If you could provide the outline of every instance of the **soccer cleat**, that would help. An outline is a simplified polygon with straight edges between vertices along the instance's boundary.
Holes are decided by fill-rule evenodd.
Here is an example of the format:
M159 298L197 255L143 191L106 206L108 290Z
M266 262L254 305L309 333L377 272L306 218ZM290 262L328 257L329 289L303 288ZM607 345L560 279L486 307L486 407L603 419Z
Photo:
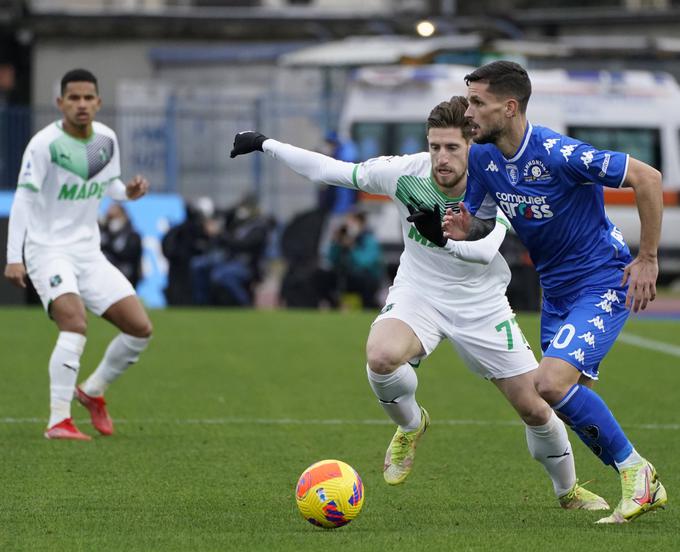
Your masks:
M80 387L76 387L75 392L76 399L89 411L91 417L91 421L95 429L102 435L109 435L113 434L113 423L106 409L106 402L103 397L93 397L86 394Z
M608 510L610 507L606 500L598 495L588 490L583 486L579 485L577 481L569 492L559 498L560 505L564 509L600 510Z
M72 418L67 418L47 429L44 434L45 438L50 439L78 440L87 441L91 440L91 437L79 431L77 427L73 423Z
M658 480L655 468L648 461L644 460L630 468L620 469L622 488L622 498L612 514L599 520L597 524L619 524L631 521L645 513L664 507L667 502L666 490Z
M386 453L384 468L384 478L387 483L391 485L397 485L402 483L410 473L414 462L416 448L419 441L427 429L430 423L429 413L421 406L421 423L415 431L405 432L398 428L391 441Z

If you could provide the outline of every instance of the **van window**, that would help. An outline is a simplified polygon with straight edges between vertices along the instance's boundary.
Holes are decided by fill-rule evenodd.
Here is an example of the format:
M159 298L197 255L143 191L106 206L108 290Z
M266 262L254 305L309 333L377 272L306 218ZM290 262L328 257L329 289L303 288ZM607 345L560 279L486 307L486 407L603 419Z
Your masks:
M351 134L358 150L359 160L363 160L388 154L387 148L388 146L387 125L382 123L357 123L352 126Z
M420 153L427 150L427 143L425 131L425 124L421 123L397 123L395 126L395 153L400 155Z
M596 148L623 152L660 170L662 165L660 142L660 130L656 128L626 128L604 127L592 127L574 126L567 129L568 135L592 145Z
M351 132L352 138L358 148L359 158L363 160L383 155L401 155L417 153L427 151L427 143L424 123L403 122L399 123L376 123L360 122L352 125Z

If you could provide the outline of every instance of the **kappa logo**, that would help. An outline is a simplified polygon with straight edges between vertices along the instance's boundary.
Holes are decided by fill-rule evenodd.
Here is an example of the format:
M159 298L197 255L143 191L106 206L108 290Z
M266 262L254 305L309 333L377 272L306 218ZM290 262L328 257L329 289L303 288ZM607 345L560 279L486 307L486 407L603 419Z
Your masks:
M567 161L568 161L573 152L577 146L576 144L567 144L569 145L564 145L560 150L566 162Z
M559 140L558 138L549 138L543 143L543 147L545 148L547 153L550 154L551 150Z
M587 344L593 348L595 347L595 337L592 333L592 332L589 331L585 333L578 336L580 338L584 340Z
M604 323L601 317L599 315L587 321L592 324L593 324L595 328L596 328L602 332L606 332L605 328Z
M491 160L485 170L486 171L495 172L499 172L498 166L495 164L493 160Z
M617 227L613 227L613 228L610 234L615 240L623 246L625 246L625 241L622 233Z
M615 290L610 289L609 288L605 294L600 296L600 298L604 299L612 303L620 303L620 300Z
M588 168L589 170L589 166L593 161L593 155L595 152L595 150L589 150L585 152L584 152L580 158L587 170Z
M582 365L584 365L585 358L585 354L583 350L579 348L574 351L573 351L567 355L571 356Z
M516 185L519 180L519 171L517 166L513 164L507 164L505 168L506 168L506 172L510 180L511 184Z
M603 300L596 304L595 306L600 308L611 316L612 314L612 305L610 301L605 299L603 299Z

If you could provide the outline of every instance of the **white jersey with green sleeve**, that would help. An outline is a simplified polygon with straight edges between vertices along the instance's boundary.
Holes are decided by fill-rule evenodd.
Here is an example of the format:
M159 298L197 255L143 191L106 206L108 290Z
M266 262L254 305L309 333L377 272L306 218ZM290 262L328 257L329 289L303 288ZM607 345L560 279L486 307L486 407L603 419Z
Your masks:
M80 140L65 133L60 120L44 128L33 137L25 150L18 182L18 190L29 199L25 240L27 246L56 247L83 250L100 250L100 235L97 221L100 201L109 188L114 185L120 188L120 157L116 133L104 124L94 122L92 135L88 139Z
M438 204L442 216L448 207L458 211L458 203L463 200L463 196L455 198L443 195L432 178L432 166L428 152L411 155L388 157L379 157L356 165L352 178L355 186L360 190L374 194L386 195L393 198L399 210L404 246L394 284L407 283L420 289L432 299L448 304L471 303L504 291L510 280L510 271L504 259L497 251L489 264L481 264L464 261L454 256L444 248L438 247L424 238L406 219L409 214L406 204L418 205L422 204L430 208ZM498 215L494 202L487 202L476 215L481 218L494 218ZM507 224L500 217L499 224Z
M405 245L394 284L407 284L421 290L428 298L444 305L474 304L504 293L510 279L510 271L503 257L496 251L489 264L478 264L457 258L444 248L439 247L422 237L414 226L406 220L409 214L406 204L433 206L438 204L443 217L447 207L457 211L459 202L463 200L463 196L455 198L444 195L433 180L429 152L410 155L374 158L355 166L352 175L353 184L358 189L369 193L390 196L395 202L400 214L403 239ZM497 207L492 200L482 206L476 215L480 218L496 219L498 224L509 225L504 217L497 215Z
M456 242L449 240L445 247L439 247L425 239L407 219L408 214L407 203L423 204L431 208L437 203L443 216L447 207L456 210L463 197L452 198L442 194L433 179L429 153L425 152L411 155L373 158L357 165L333 159L327 156L268 138L263 143L263 151L271 157L284 163L292 170L315 183L353 188L370 193L388 196L394 200L399 211L405 247L394 283L396 285L407 284L414 287L443 308L468 305L474 308L487 298L492 304L499 294L503 296L510 279L510 271L498 248L510 223L497 209L495 202L487 198L475 215L486 220L496 218L496 228L482 240L471 242ZM508 304L504 297L500 304Z

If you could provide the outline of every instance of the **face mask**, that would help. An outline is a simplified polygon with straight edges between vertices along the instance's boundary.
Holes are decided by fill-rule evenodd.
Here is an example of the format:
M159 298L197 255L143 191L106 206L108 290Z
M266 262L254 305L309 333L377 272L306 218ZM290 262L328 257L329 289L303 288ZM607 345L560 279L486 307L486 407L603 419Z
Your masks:
M125 226L126 222L123 218L115 218L110 220L109 219L107 226L109 231L113 233L117 233Z

